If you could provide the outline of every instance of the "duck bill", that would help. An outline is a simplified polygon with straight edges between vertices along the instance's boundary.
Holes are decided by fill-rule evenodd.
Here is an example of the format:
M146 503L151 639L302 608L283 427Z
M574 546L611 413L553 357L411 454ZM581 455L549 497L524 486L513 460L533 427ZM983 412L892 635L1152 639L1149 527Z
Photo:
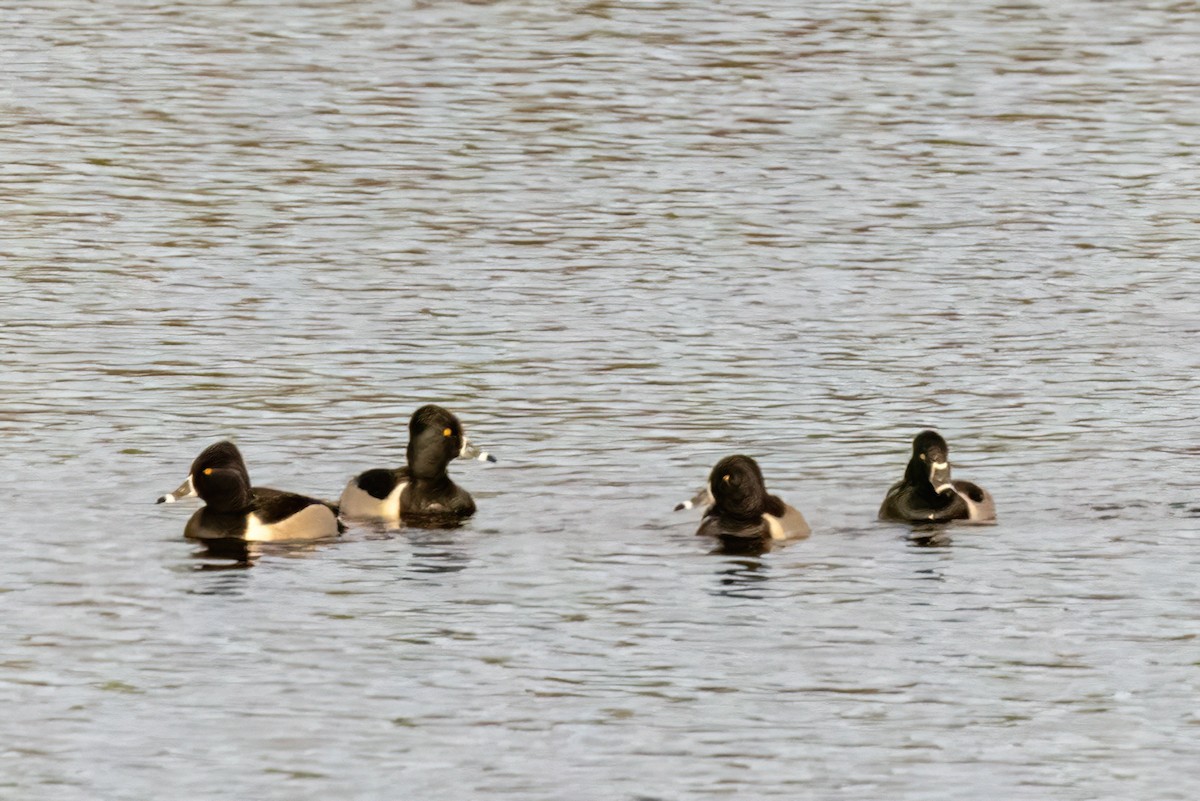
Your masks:
M497 459L486 451L479 448L464 437L462 447L459 454L459 458L469 459L495 463Z
M937 462L935 461L930 463L930 474L929 479L936 492L940 494L954 491L954 487L951 479L950 466L949 461Z
M174 492L160 496L155 503L172 503L184 498L197 496L191 474Z
M713 504L715 500L709 486L705 486L702 490L689 500L679 503L675 506L674 511L677 511L694 508L698 506L708 506Z

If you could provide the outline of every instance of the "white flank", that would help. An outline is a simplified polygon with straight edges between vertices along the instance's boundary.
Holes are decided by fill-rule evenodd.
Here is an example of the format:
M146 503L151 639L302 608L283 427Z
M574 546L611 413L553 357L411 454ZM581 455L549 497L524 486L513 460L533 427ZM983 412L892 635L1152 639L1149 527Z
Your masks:
M400 516L400 495L408 482L400 482L385 499L375 498L357 486L355 480L351 480L341 495L339 506L342 517L346 519L363 519L397 521Z
M764 513L762 517L767 524L770 535L773 540L783 540L788 538L780 519L768 513Z
M337 532L336 519L330 508L322 504L313 504L285 519L269 525L263 524L256 513L250 514L247 519L247 527L243 538L247 541L280 541L317 539L336 536Z

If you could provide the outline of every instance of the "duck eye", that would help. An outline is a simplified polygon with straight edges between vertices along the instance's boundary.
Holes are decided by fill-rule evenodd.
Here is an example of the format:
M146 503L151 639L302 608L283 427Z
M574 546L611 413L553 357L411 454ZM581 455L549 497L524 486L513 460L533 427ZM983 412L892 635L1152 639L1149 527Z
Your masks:
M920 460L924 462L928 460L926 454L922 453L919 456Z
M728 473L723 476L723 481L727 483L731 481L731 477Z
M213 470L211 467L210 468L206 468L202 471L204 475L208 476L212 474Z
M443 431L443 436L446 437L450 437L452 434L452 430L449 428L445 428Z

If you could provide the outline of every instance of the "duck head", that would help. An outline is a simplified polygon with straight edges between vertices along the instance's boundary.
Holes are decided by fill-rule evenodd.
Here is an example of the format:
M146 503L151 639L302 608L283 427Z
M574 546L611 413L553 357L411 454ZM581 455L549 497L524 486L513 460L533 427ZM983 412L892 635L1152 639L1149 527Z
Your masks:
M446 409L430 403L420 408L412 415L409 425L409 440L406 452L407 463L414 480L433 480L444 476L449 462L458 457L496 462L494 457L469 442L457 417Z
M157 503L170 503L186 497L199 497L216 512L232 512L247 509L253 501L249 476L244 461L235 445L227 440L210 445L194 460L187 478L174 492L159 497Z
M709 482L709 492L713 499L714 510L736 519L751 520L760 517L767 508L768 496L760 467L753 458L741 454L722 458L711 471Z
M935 494L948 494L954 492L948 454L948 445L942 436L933 430L924 430L914 438L912 455L906 469L906 482L917 487L930 487Z

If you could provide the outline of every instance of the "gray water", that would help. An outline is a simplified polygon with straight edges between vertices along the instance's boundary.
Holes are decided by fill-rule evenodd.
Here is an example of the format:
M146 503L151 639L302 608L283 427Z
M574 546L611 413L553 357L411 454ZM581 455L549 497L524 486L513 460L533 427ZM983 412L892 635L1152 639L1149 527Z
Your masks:
M745 2L148 2L0 3L0 491L6 502L0 595L0 798L9 799L752 799L1193 799L1200 779L1200 521L1196 281L1200 56L1198 3ZM267 551L241 570L198 554L180 535L192 508L154 506L207 443L233 436L258 483L334 498L354 472L402 462L408 414L426 401L445 404L501 463L454 466L480 513L455 531L350 529L337 544ZM702 484L716 459L737 451L759 458L771 489L806 512L814 536L761 557L722 557L694 537L697 515L669 511ZM886 487L901 475L912 435L929 425L948 436L957 473L997 496L999 525L956 529L930 545L873 518Z

